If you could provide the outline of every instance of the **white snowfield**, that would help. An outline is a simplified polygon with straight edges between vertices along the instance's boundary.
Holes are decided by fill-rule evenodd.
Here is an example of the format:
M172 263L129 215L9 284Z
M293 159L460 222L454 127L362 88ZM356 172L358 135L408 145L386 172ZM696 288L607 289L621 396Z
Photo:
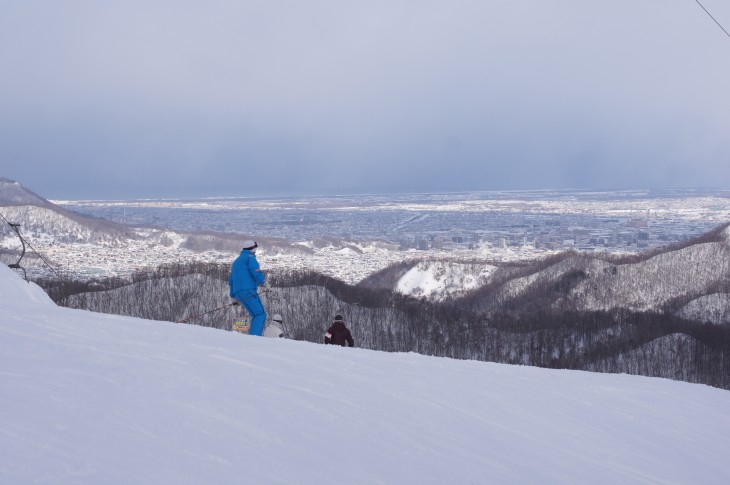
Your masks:
M424 297L436 301L441 301L450 296L457 296L486 284L496 267L488 264L469 264L446 261L424 261L417 264L407 272L398 281L394 290L402 294L417 297Z
M730 484L730 392L699 385L652 378L542 369L403 354L394 354L240 335L208 328L105 315L56 307L37 286L26 283L5 265L0 265L0 484L567 484L665 483L670 484Z

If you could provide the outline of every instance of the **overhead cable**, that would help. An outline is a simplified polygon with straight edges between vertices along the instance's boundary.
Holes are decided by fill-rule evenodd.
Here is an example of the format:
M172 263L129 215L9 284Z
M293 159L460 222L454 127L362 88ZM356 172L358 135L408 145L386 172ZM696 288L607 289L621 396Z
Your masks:
M65 280L58 272L20 233L19 229L20 225L9 222L1 212L0 214L0 218L2 218L7 224L11 226L18 236L23 244L23 248L21 256L17 263L8 266L15 269L22 269L25 275L25 269L20 266L20 262L25 254L25 249L26 245L32 250L59 279L61 281ZM27 282L27 274L25 278Z
M720 23L704 6L699 0L695 0L695 1L707 14L718 26L730 39L730 34Z

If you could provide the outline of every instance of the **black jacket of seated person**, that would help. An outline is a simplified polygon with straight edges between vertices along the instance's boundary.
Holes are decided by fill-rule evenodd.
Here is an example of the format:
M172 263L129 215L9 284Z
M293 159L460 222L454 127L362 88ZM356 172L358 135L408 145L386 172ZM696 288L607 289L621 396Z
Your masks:
M329 344L345 346L347 342L348 347L354 347L354 340L349 329L345 326L343 317L338 314L335 318L334 324L328 329L325 335L324 343Z

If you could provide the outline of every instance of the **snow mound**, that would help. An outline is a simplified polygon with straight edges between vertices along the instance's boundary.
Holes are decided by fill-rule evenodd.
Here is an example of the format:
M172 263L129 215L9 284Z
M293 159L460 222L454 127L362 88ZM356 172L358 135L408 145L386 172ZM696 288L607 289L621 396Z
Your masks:
M724 464L730 445L730 392L682 382L642 377L553 370L335 347L278 339L252 337L202 327L150 321L61 308L41 302L37 290L0 265L0 294L7 295L0 299L0 470L2 483L105 484L148 483L364 484L523 483L631 483L730 484L730 469ZM24 304L20 312L14 305L16 299Z
M462 294L486 284L490 276L495 271L496 267L484 264L471 264L440 261L425 261L417 264L402 276L396 284L396 291L402 294L417 297L424 297L434 300L442 300L448 297Z
M4 264L0 264L0 308L15 308L39 305L55 305L48 295L38 286L34 283L27 282L15 271Z

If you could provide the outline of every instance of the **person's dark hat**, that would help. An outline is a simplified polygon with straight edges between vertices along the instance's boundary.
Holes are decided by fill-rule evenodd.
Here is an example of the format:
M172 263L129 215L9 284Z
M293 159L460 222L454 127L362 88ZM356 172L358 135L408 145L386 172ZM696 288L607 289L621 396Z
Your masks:
M344 320L343 316L338 314L337 316L336 314L334 321L336 322L341 321L339 322L344 322Z

